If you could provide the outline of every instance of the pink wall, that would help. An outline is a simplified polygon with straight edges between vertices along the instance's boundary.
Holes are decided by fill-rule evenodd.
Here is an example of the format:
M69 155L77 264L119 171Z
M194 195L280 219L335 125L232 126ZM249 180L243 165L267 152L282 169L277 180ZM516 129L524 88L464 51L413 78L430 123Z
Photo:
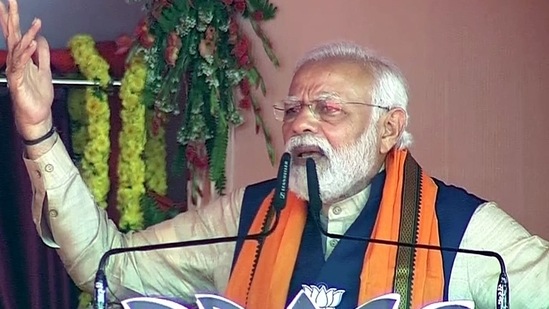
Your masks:
M411 129L416 141L412 150L418 160L431 175L464 187L480 196L497 201L502 207L533 232L549 239L549 191L545 186L549 168L545 135L549 134L549 123L545 121L549 111L544 86L549 84L549 2L542 0L516 1L466 1L306 0L274 0L279 7L278 17L264 26L272 39L282 65L278 71L272 68L255 40L257 61L268 86L268 96L264 101L264 116L273 133L278 157L283 149L280 126L271 116L270 103L285 95L292 74L293 64L306 51L322 42L343 39L351 40L369 47L394 60L408 78L411 90ZM274 176L276 169L269 164L264 147L263 137L254 135L252 119L248 114L248 123L236 129L229 168L231 172L229 187L236 187Z

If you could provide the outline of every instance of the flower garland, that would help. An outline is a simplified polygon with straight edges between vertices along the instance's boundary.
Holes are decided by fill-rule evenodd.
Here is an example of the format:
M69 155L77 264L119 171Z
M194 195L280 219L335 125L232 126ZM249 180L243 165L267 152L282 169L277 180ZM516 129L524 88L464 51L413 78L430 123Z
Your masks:
M76 158L78 166L80 164L80 160L83 155L85 147L88 141L87 122L86 106L85 95L85 88L69 88L67 100L68 110L71 126L71 140L73 153Z
M69 42L69 47L73 58L81 73L89 80L96 81L100 87L90 87L86 88L84 97L87 120L87 136L89 137L82 153L83 157L81 163L82 177L87 184L99 206L103 208L107 208L107 197L110 187L110 181L108 175L108 159L110 151L110 141L109 137L110 125L110 113L107 94L104 90L109 84L111 79L109 75L109 64L100 56L95 47L95 43L91 36L87 35L75 35Z
M147 127L147 141L145 145L144 157L145 163L145 183L148 190L152 191L161 196L166 196L168 187L167 182L166 159L167 154L166 149L165 131L164 124L165 120L163 114L153 110L146 110L147 123L151 124Z
M140 206L140 202L142 197L145 192L145 163L142 156L146 141L145 118L145 106L142 102L143 98L142 94L143 93L146 70L141 54L134 54L124 74L121 84L119 95L122 101L122 106L120 114L121 122L121 131L119 135L119 140L120 152L118 162L118 177L117 206L121 215L119 227L125 230L138 230L142 228L144 223L143 212Z
M258 71L254 66L250 51L251 47L250 41L244 34L239 25L239 20L248 20L257 36L261 39L265 52L274 65L278 67L278 61L272 50L270 42L260 27L260 22L274 18L277 8L267 0L216 0L181 1L153 0L148 6L150 13L138 26L136 36L139 43L136 49L144 52L147 70L143 102L149 107L166 114L177 114L183 109L185 114L177 139L182 148L178 160L182 161L191 174L191 196L201 195L199 183L204 181L203 176L208 174L218 193L223 193L226 181L225 169L229 130L243 122L242 110L251 110L254 114L257 133L262 132L265 137L268 156L274 165L275 155L270 135L262 118L259 102L251 95L250 88L260 89L265 96L266 88ZM240 100L234 101L234 91L240 90Z
M146 109L147 125L147 141L145 145L144 157L145 163L145 184L147 193L142 200L141 205L144 214L145 226L149 226L161 222L178 214L183 208L185 203L178 203L167 197L168 186L167 181L167 172L166 159L167 155L166 148L166 131L164 127L167 120L164 114L152 109Z

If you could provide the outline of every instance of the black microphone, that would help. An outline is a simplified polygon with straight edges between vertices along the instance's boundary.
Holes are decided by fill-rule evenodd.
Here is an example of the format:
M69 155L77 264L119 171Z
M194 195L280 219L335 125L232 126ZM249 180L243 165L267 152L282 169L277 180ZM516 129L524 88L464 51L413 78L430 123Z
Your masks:
M271 201L270 208L264 221L264 225L261 232L251 235L247 235L243 238L239 236L218 237L209 239L204 239L147 245L133 247L115 248L109 250L103 254L100 260L94 283L94 309L107 309L107 291L108 285L105 272L105 268L109 257L113 255L130 252L158 250L215 244L237 241L241 239L246 240L256 240L261 244L265 238L272 234L278 225L281 210L285 207L287 200L287 195L291 157L289 153L284 153L280 162L276 186L274 195ZM274 211L274 222L270 223L272 220L273 209Z
M279 166L277 178L277 185L274 194L275 198L273 204L274 210L280 212L285 207L286 203L288 187L289 179L289 175L291 159L291 155L287 152L286 152L281 156L281 160Z
M309 210L318 228L323 235L329 238L342 239L374 243L392 246L400 246L404 247L444 251L478 255L496 258L500 265L500 272L499 281L497 286L496 299L496 309L509 309L509 282L504 261L500 254L492 251L445 247L423 244L415 244L379 239L352 236L348 235L335 234L327 232L322 226L319 218L322 207L322 201L320 197L320 193L318 177L314 160L309 157L306 161L307 182L309 201Z

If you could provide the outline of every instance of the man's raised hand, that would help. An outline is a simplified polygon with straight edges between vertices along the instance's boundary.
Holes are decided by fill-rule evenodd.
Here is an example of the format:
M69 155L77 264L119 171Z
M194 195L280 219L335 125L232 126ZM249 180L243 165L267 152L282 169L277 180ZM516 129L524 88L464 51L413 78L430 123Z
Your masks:
M0 1L0 22L8 50L6 62L6 72L8 84L13 103L13 111L17 128L21 136L27 140L37 139L47 133L52 125L51 107L53 100L53 89L49 47L47 41L42 37L37 36L42 24L39 19L34 19L28 31L22 36L20 25L18 5L16 0L8 0L8 8Z

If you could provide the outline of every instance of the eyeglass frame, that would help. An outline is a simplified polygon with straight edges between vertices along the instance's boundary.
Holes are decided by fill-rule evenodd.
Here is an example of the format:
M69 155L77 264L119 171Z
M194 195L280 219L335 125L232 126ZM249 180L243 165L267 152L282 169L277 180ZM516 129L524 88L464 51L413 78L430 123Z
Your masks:
M318 106L318 102L330 100L337 100L339 105L343 105L347 104L352 105L361 105L383 109L387 111L392 109L389 107L371 103L354 101L349 101L343 100L336 96L327 96L325 97L320 97L309 101L309 104L306 104L304 100L300 100L292 99L292 96L279 101L273 105L273 109L275 120L283 122L296 120L297 114L293 119L289 120L285 120L285 115L286 109L276 105L279 103L291 101L297 104L299 104L301 113L303 106L307 106L309 110L317 120L327 121L316 111L316 106ZM279 116L278 113L283 113Z

